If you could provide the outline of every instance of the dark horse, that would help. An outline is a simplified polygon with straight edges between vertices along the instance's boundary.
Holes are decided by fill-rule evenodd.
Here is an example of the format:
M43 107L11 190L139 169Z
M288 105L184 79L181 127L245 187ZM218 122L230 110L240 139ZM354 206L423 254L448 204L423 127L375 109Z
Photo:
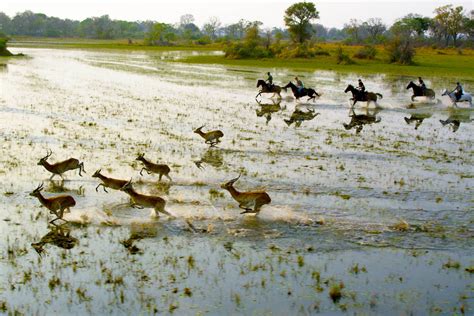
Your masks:
M311 100L312 98L314 102L316 96L321 96L314 89L310 88L306 88L300 89L294 84L290 81L287 85L282 88L284 89L291 88L293 94L297 100L302 97L304 96L308 96L309 97L307 101Z
M433 99L435 98L435 94L434 90L426 88L424 92L424 94L421 87L416 84L412 81L410 81L410 82L406 88L407 89L413 88L413 94L411 98L412 101L414 101L414 98L420 96L425 96L431 98L429 99Z
M263 93L272 93L274 94L272 97L276 94L278 94L278 96L281 100L281 96L280 93L282 89L281 87L277 85L272 85L270 88L268 85L264 80L260 79L257 82L257 88L261 87L261 89L255 98L256 98L262 94Z
M379 93L377 93L367 92L363 93L350 84L349 84L345 90L344 92L346 93L350 91L350 93L351 91L353 96L350 100L354 101L353 102L352 106L354 106L355 105L357 101L365 101L369 103L372 101L377 105L376 100L377 102L377 96L381 98L382 100L383 96Z

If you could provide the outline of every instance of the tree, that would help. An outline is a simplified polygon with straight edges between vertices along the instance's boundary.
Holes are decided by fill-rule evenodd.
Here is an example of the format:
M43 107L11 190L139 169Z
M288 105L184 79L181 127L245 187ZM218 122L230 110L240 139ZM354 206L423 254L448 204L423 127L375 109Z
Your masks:
M175 35L173 27L171 25L164 23L154 23L145 37L145 43L149 45L166 45L175 39Z
M346 32L351 38L353 42L358 43L360 40L360 30L361 26L358 20L356 19L351 19L349 23L344 25L344 29Z
M364 25L371 38L372 42L376 42L379 36L383 34L384 33L386 29L386 25L384 24L380 18L371 18L364 22Z
M0 32L2 32L8 34L11 32L11 20L5 13L1 12L0 13Z
M213 40L215 40L217 36L217 32L221 25L221 23L217 17L211 17L208 22L205 23L203 27L203 32Z
M299 2L301 3L296 3L287 8L284 18L285 24L288 28L291 35L294 41L301 44L305 41L311 38L312 32L311 21L319 18L319 13L316 9L314 3L310 2Z
M463 8L462 6L454 7L451 5L445 5L435 9L436 16L434 18L436 25L437 29L434 31L444 35L446 43L444 44L449 45L449 38L452 37L453 39L454 46L456 46L458 36L463 28L463 13L462 15Z

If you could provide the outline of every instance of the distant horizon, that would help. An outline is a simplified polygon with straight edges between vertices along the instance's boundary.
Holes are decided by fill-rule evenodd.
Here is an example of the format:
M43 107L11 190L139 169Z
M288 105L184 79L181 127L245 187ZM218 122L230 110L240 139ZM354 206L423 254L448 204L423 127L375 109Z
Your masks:
M192 2L188 0L179 0L161 4L151 0L137 0L133 2L124 0L117 1L109 0L102 0L99 4L97 1L89 0L80 1L76 0L67 1L51 0L42 1L24 0L6 0L6 6L0 10L12 18L18 13L29 11L63 19L80 20L107 15L114 20L137 21L157 21L172 24L178 23L181 16L185 14L190 14L194 16L196 25L201 26L212 17L217 17L223 25L235 23L242 19L253 21L257 20L263 22L263 27L285 27L283 20L285 10L292 4L300 1L271 1L267 0L220 1L210 0L198 2ZM314 2L321 18L313 21L328 28L335 27L340 29L351 19L365 20L378 17L387 25L391 25L398 19L410 13L419 14L430 17L434 16L434 9L443 5L451 4L455 6L463 6L466 14L473 9L473 2L461 0L452 1L434 0L410 1L406 0L398 1L384 0L380 1L370 0L360 1L348 0L337 2L326 0Z

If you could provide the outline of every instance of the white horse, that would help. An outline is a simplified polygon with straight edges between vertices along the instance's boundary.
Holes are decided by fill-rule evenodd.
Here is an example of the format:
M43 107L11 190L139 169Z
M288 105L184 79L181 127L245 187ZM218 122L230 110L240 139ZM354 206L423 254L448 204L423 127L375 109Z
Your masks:
M470 107L472 107L472 98L471 94L467 93L463 93L463 94L459 100L457 100L454 92L448 92L447 88L443 90L442 96L448 95L451 100L453 104L453 105L457 107L457 103L460 102L468 102Z

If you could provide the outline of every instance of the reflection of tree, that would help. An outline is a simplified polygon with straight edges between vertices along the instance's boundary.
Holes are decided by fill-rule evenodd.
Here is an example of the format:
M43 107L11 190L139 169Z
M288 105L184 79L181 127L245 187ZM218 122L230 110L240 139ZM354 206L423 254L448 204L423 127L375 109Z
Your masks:
M41 238L39 242L30 244L36 251L40 256L44 251L44 246L47 244L51 244L64 249L71 249L77 245L79 239L73 238L75 237L70 236L70 230L66 223L61 225L54 225L50 226L50 231L46 235Z

